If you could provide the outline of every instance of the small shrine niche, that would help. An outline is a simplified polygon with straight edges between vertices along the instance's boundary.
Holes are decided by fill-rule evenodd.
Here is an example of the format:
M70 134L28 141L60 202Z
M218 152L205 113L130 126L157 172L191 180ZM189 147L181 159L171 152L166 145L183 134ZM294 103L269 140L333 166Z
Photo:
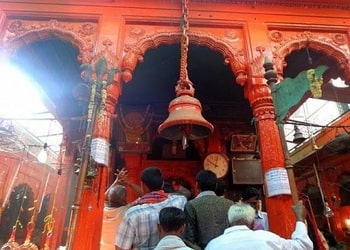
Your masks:
M132 107L128 107L120 105L118 112L117 137L118 139L117 143L119 152L132 152L145 153L150 151L150 133L149 129L153 119L153 113L150 105L144 106Z

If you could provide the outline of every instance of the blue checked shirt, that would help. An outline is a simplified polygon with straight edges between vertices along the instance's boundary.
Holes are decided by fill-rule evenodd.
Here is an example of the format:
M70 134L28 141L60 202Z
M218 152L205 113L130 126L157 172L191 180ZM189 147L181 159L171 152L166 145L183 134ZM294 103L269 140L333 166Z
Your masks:
M159 241L159 234L157 230L157 226L159 214L159 212L162 208L167 207L173 206L179 208L183 210L185 205L187 201L186 197L179 195L169 195L167 199L159 203L137 205L132 207L128 209L120 225L116 234L116 238L115 245L123 249L129 249L136 248L140 250L150 250L154 249Z

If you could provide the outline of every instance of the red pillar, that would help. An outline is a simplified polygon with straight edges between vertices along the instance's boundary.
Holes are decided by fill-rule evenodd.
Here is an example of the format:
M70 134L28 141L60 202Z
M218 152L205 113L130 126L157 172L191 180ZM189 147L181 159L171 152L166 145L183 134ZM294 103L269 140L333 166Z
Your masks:
M140 154L134 153L124 154L124 159L126 163L127 163L126 168L128 172L128 176L131 182L136 184L139 185L141 184L140 178L140 174L142 170L142 155ZM127 186L127 201L128 203L133 201L138 197L134 190L131 187Z
M87 179L85 185L82 197L82 200L77 220L75 233L73 237L71 250L95 250L100 248L100 244L104 203L104 195L108 181L108 167L112 167L98 164L97 169L98 167L97 175L92 179ZM110 142L111 132L111 119L115 111L115 105L121 91L119 82L113 82L108 88L108 94L105 108L106 112L100 119L95 125L93 136L93 138L98 138Z
M257 125L259 141L262 169L264 176L264 185L266 196L266 208L268 215L270 230L278 234L283 237L290 238L295 226L295 217L291 207L293 203L291 195L286 194L282 194L269 197L266 188L267 185L266 174L275 170L285 170L285 158L278 127L275 121L275 113L271 94L269 86L265 82L265 78L258 78L253 78L246 89L246 95L250 102ZM283 184L281 183L273 183L276 184Z

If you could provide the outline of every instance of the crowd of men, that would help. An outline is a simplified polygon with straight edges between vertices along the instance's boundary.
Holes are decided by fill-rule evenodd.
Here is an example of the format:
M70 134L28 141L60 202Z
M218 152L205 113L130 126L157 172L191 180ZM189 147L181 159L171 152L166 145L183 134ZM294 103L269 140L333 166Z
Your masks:
M313 249L313 243L309 237L305 223L306 211L301 201L292 207L296 217L296 223L295 230L289 239L285 239L269 231L268 225L267 214L261 210L260 192L253 188L249 188L242 192L242 199L238 203L226 198L219 192L220 182L214 173L208 170L201 170L196 176L196 187L199 193L194 197L190 197L189 190L183 187L174 190L169 186L165 188L163 175L160 169L156 167L148 167L141 172L141 185L139 186L129 181L126 170L120 171L115 181L107 190L105 195L106 203L102 233L101 250L125 250L136 249L140 250L191 249L219 250L238 249L258 249L262 250L273 249ZM125 185L129 185L140 197L127 205L126 201L126 190Z

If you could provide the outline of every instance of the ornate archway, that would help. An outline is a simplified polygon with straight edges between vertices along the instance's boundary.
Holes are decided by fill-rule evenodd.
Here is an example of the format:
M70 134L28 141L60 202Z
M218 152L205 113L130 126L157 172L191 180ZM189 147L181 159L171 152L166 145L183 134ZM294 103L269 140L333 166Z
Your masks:
M80 52L78 59L81 63L85 63L90 62L92 54L94 42L96 38L96 30L97 25L94 23L68 23L55 20L41 21L32 21L15 19L10 21L7 27L7 31L6 35L1 42L4 49L9 55L15 52L23 46L40 40L44 40L52 38L57 38L63 41L69 42L78 48Z
M350 80L350 57L347 37L341 33L337 33L329 34L329 36L321 35L307 31L291 37L285 37L282 32L275 30L270 32L270 39L278 44L277 46L274 46L273 55L273 61L279 75L282 76L284 67L286 66L285 57L292 53L294 51L306 48L314 49L317 52L321 52L334 59L339 64L338 68L342 70L345 82L346 81Z
M146 35L139 39L137 43L125 46L125 50L126 54L123 58L121 65L122 73L122 80L125 82L129 82L132 78L133 72L139 62L143 62L145 52L149 49L155 48L161 45L166 45L179 43L181 34L174 32L159 32L148 35ZM229 64L232 71L236 76L236 82L243 86L246 80L247 63L243 51L235 48L221 39L208 34L196 32L189 32L190 43L205 46L224 55L224 63Z

